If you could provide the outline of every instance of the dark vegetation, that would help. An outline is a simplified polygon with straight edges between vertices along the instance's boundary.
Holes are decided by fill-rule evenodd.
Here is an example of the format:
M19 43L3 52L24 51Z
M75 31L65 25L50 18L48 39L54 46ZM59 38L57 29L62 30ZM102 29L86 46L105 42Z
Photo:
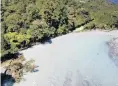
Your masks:
M76 28L81 26L85 26L85 29L91 29L95 28L104 29L118 29L118 5L116 5L109 3L104 0L85 0L85 4L84 2L80 2L80 0L2 0L1 16L2 15L1 21L2 25L1 36L1 53L3 58L5 54L6 55L10 56L12 54L16 53L20 50L25 49L34 45L38 42L43 43L48 39L50 39L54 37L68 33L72 31Z
M13 85L15 82L14 78L10 75L4 74L6 73L1 73L1 79L2 77L1 82L1 86L13 86Z
M27 73L28 72L37 72L38 71L37 67L39 66L36 66L34 62L35 62L35 61L31 59L31 60L26 61L24 57L24 55L23 57L22 55L14 59L13 58L4 62L3 61L1 65L5 70L2 72L4 76L2 76L2 83L5 84L7 84L8 82L5 83L5 81L7 81L8 79L8 81L12 79L13 77L15 83L16 81L17 83L21 81L21 80L25 80L23 77L23 75ZM13 85L8 85L11 86ZM5 85L1 85L3 86Z

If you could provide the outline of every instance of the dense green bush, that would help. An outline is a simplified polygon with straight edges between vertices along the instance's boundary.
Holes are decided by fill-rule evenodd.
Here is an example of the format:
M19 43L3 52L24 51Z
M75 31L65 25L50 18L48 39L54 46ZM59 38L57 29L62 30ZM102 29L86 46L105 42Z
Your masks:
M118 5L114 5L105 1L106 0L85 0L85 3L81 2L78 0L2 0L1 14L2 16L1 20L2 24L2 32L1 30L2 36L2 41L1 39L2 45L2 55L9 53L13 53L17 52L17 51L30 46L32 43L39 42L45 39L46 38L50 38L55 37L60 35L65 34L81 26L85 26L86 29L92 29L96 27L96 28L107 29L117 29L118 27Z

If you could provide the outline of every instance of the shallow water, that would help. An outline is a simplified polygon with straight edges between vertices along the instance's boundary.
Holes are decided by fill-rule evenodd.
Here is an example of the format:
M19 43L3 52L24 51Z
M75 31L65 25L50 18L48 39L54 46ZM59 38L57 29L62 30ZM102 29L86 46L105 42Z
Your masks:
M19 84L15 84L15 86L60 86L118 86L118 68L110 58L108 54L108 47L106 44L106 42L112 38L111 36L95 34L90 34L92 33L84 35L72 34L71 34L60 37L57 38L52 40L52 44L48 44L44 45L36 46L28 50L24 51L23 50L24 56L29 58L31 57L35 59L36 60L36 64L39 65L39 72L25 75L26 81L22 82ZM35 83L37 85L32 85Z

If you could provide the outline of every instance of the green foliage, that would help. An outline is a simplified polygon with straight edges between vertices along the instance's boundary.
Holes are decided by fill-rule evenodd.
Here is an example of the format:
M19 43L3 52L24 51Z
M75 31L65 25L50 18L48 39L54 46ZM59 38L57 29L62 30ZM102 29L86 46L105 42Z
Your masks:
M2 49L2 53L6 53L7 54L9 52L14 53L21 49L28 47L30 45L31 45L36 42L39 42L45 39L46 38L50 38L65 34L75 29L76 28L83 26L87 29L99 28L104 29L118 29L118 5L115 5L108 3L104 0L86 0L82 2L81 2L78 0L2 0L2 4L1 9L2 9L1 13L2 19L1 17L2 27L1 31L2 33L2 45L3 45Z
M17 31L15 32L19 31L20 25L23 21L22 20L22 16L18 14L12 14L8 16L7 16L5 20L5 22L8 28L7 27L7 32L12 32Z
M30 19L37 19L39 16L39 10L35 5L31 4L29 4L26 8L26 13L29 15L27 16L32 18Z
M59 35L68 33L69 30L68 29L66 25L62 25L61 27L60 25L57 31L57 32Z
M41 27L40 29L38 25L30 25L30 29L27 30L27 34L31 36L31 38L35 38L37 40L41 39L43 36L42 29Z
M8 42L4 39L4 35L2 33L1 35L1 53L2 55L1 56L8 53L7 50L10 49L10 46Z
M82 6L82 8L88 10L89 14L90 12L90 17L95 20L91 22L94 23L97 28L104 29L118 29L118 23L116 25L116 22L118 22L118 16L117 17L118 13L118 5L114 5L109 3L104 0L92 0L94 1L90 1L86 3Z
M94 29L96 28L94 23L92 22L89 23L84 26L84 29L89 29L87 30ZM102 28L102 27L101 26L101 28Z

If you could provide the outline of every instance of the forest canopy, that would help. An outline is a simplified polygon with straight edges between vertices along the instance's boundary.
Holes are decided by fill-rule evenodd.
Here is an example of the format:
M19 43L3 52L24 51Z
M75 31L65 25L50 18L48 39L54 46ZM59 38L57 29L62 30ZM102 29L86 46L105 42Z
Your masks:
M2 0L1 13L2 18L1 19L2 28L1 29L1 49L2 56L9 53L15 53L20 50L31 46L35 43L44 41L46 39L51 38L68 33L81 26L85 26L85 29L97 29L95 28L108 30L117 29L118 29L118 5L113 4L108 2L104 0L82 0L84 1L78 0Z

